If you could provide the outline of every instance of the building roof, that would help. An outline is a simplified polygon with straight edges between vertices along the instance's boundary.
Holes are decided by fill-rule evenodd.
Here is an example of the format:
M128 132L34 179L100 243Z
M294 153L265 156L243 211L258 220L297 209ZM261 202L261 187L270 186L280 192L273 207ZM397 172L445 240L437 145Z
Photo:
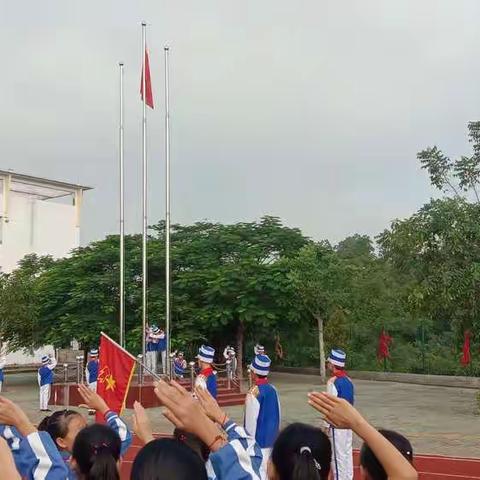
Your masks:
M78 190L86 191L93 189L91 187L70 183L22 174L9 170L0 170L0 177L12 176L11 177L10 191L24 194L44 200L54 198L58 198L69 195Z

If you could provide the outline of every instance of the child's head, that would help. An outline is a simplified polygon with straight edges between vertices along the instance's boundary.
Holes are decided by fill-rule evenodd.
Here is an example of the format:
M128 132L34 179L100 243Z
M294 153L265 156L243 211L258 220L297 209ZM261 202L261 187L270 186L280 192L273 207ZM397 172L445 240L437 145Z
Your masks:
M48 432L59 449L64 450L68 452L72 452L75 439L78 433L88 425L84 417L79 413L73 410L60 410L44 418L38 427L38 430Z
M294 423L285 428L279 435L274 445L268 467L268 478L272 480L327 480L330 472L331 454L331 447L330 442L327 436L321 429L308 425L300 423Z
M165 479L174 480L207 480L207 475L204 461L188 447L177 441L172 439L157 439L146 444L137 455L133 464L131 476L131 480L161 480Z
M74 443L72 454L72 464L80 479L99 480L119 480L119 467L121 447L121 441L118 434L108 426L100 424L94 424L86 427L78 433Z
M368 445L364 443L361 449L360 456L360 461L362 476L363 480L387 480L387 475L384 469ZM413 451L412 446L408 439L396 432L388 430L379 430L380 433L401 452L404 457L411 463L413 463Z

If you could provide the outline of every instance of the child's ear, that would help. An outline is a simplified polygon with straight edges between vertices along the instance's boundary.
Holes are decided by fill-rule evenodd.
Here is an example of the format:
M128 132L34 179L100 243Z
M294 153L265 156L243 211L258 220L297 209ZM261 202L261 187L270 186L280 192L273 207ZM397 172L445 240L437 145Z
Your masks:
M60 437L59 436L56 440L56 444L61 448L64 449L68 448L67 447L65 440Z

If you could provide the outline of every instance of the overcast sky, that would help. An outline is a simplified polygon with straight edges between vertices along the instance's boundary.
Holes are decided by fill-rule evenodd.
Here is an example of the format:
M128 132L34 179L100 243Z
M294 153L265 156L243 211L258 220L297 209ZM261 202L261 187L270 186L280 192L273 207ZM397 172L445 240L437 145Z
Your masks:
M148 38L156 109L149 113L149 222L154 223L164 216L163 44L171 45L172 165L172 219L185 224L205 219L223 222L250 221L267 214L280 216L288 225L300 227L307 235L335 242L352 233L378 234L394 218L408 216L432 196L427 176L419 168L415 153L427 145L437 144L453 156L467 153L466 122L480 119L480 2L476 0L346 0L250 0L164 1L90 0L0 1L0 168L93 186L84 202L82 243L118 231L118 83L118 60L126 64L126 121L127 231L138 232L141 228L141 104L138 93L141 63L141 20L149 22Z

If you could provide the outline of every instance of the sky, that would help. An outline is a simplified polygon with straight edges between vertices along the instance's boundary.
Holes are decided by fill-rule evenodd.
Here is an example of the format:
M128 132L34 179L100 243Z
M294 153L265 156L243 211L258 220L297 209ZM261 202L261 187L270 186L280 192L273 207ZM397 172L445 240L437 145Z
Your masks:
M223 222L251 221L272 214L314 238L336 242L353 233L377 235L394 219L409 216L434 195L425 172L420 169L415 153L435 143L452 156L468 154L467 121L480 120L480 3L476 0L331 0L204 0L135 0L45 0L41 2L0 0L0 168L95 187L85 195L82 223L82 244L118 232L118 61L125 62L125 98L126 232L141 232L141 105L139 90L141 67L141 21L147 22L155 107L148 115L149 223L155 223L164 216L164 87L163 46L171 47L171 116L172 222L187 223L204 220Z

